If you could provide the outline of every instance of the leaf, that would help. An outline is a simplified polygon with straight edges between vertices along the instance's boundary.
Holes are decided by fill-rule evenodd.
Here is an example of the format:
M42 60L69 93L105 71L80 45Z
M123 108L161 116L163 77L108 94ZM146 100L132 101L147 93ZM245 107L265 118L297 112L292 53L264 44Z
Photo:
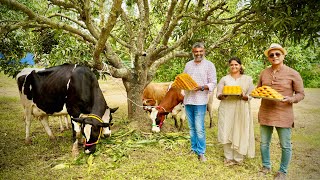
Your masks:
M52 169L55 170L63 169L71 167L69 166L71 165L64 163L60 163L62 164L59 164L53 167Z
M94 158L92 154L88 157L87 162L87 163L90 168L93 164L93 160Z

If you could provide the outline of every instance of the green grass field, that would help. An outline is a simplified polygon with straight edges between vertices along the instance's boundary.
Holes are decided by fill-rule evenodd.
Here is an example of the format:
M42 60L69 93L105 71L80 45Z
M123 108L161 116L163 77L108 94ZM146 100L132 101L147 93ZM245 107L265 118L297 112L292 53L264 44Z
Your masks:
M7 77L1 73L0 78L0 133L1 137L0 144L0 179L42 179L152 179L261 179L273 179L273 174L267 176L260 176L258 172L261 166L259 142L259 126L257 122L257 111L259 107L259 100L253 100L252 109L254 113L256 145L256 157L252 159L245 159L243 164L230 167L225 167L223 163L223 148L217 141L217 127L209 129L206 121L207 145L207 150L206 154L208 161L204 163L200 163L195 155L189 154L190 146L187 123L184 124L184 130L179 132L173 128L173 121L168 119L165 123L164 132L153 134L150 130L146 132L130 128L129 122L126 118L126 108L125 101L111 101L112 106L120 106L119 112L115 112L113 133L110 138L101 140L96 153L90 156L83 154L83 149L79 149L81 153L77 158L72 158L71 153L72 142L71 137L71 130L60 132L58 120L54 118L49 118L49 123L57 139L56 141L50 141L41 124L38 120L33 120L31 127L32 145L24 145L25 134L24 123L22 116L22 107L19 100L19 96L15 80ZM320 179L320 122L320 89L306 89L306 98L300 103L295 105L295 127L293 131L293 156L289 170L288 179ZM278 170L281 152L276 132L274 131L271 150L271 157L274 174ZM113 91L104 92L108 103L108 93L117 92L116 85ZM217 107L219 102L216 99ZM218 121L215 116L215 123ZM105 82L101 82L103 87Z

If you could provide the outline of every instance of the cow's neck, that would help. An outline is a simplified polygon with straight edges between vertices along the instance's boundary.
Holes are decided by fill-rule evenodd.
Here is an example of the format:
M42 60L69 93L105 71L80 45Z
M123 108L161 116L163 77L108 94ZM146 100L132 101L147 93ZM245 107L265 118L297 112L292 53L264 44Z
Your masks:
M93 106L91 110L91 114L94 114L100 117L102 117L104 114L107 108L107 104L100 89L100 88L99 88L93 97L94 97L93 100ZM103 101L101 100L102 98L103 100ZM100 93L99 91L100 90Z

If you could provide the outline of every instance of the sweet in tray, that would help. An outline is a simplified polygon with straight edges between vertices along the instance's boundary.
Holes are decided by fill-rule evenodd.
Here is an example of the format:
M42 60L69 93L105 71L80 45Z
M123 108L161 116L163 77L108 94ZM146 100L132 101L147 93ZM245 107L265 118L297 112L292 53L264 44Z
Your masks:
M262 86L257 88L256 88L252 91L250 95L253 97L259 98L263 98L271 100L277 100L279 101L283 99L283 96L275 90L272 88L268 86Z
M240 95L242 94L242 90L240 86L225 86L224 85L222 94L225 95Z
M175 87L181 89L188 90L192 90L197 87L198 87L198 84L192 79L190 75L186 73L182 73L182 74L177 75L175 79L173 85L172 83L172 87Z

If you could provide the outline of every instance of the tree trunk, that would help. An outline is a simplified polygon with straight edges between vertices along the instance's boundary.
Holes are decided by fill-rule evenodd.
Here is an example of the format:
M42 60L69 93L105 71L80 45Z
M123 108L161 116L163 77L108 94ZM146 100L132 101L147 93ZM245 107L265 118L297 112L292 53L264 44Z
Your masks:
M127 94L128 110L128 119L133 120L140 120L144 118L145 118L144 109L143 111L142 102L142 98L144 86L143 84L142 86L140 81L139 83L137 79L131 79L132 82L126 81L124 81L124 86L125 84Z

